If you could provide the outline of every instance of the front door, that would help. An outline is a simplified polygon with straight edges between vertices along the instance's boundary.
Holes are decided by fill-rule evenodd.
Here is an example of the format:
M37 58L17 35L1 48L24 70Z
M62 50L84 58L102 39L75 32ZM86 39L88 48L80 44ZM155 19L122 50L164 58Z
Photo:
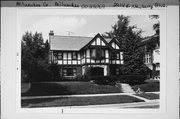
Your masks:
M92 68L92 76L104 76L104 68L99 67L96 67Z

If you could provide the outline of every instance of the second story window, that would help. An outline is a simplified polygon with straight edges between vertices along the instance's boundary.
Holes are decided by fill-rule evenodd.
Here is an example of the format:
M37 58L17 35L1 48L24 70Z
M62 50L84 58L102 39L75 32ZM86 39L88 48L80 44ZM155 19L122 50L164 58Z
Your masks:
M59 52L57 56L58 60L62 60L63 58L63 53L61 52Z
M116 60L120 59L120 54L115 52L112 52L111 57L111 59Z
M91 57L95 58L96 56L96 49L91 49Z
M144 63L147 64L152 62L151 53L146 53L144 59Z
M75 60L77 59L77 54L78 53L74 52L72 54L72 59Z

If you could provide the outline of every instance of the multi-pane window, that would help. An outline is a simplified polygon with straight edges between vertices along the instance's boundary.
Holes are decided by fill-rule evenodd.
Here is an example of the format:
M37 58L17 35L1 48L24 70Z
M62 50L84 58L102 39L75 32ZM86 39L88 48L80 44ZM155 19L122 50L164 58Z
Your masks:
M73 60L77 59L77 54L78 53L74 52L72 54L72 59L75 59Z
M151 53L147 53L145 54L144 63L148 64L146 63L151 63L152 58L151 57Z
M76 76L77 72L77 69L75 68L64 68L62 72L63 72L63 76Z
M59 60L62 60L63 58L63 53L61 52L59 52L57 56L58 61Z

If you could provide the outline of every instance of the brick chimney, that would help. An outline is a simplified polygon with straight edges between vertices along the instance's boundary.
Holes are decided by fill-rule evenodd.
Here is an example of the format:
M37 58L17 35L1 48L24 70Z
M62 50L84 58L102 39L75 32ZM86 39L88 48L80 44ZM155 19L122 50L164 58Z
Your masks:
M49 36L53 36L54 34L53 30L50 30Z

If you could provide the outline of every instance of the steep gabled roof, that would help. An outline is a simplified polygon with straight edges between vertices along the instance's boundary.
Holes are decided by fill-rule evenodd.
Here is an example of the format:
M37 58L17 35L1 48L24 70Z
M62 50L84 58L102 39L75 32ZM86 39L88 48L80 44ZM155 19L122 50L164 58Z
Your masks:
M92 42L94 38L99 37L100 37L103 42L104 40L104 42L109 48L113 49L109 44L110 42L115 40L116 39L106 38L102 37L99 33L93 37L89 37L77 36L64 36L54 35L50 35L50 40L49 38L50 42L49 40L50 44L50 50L57 50L72 51L78 51L84 48L85 47L87 47Z
M93 39L93 37L89 37L75 36L62 36L52 35L54 36L50 36L50 49L53 50L67 50L72 51L76 51L80 50L83 47Z

